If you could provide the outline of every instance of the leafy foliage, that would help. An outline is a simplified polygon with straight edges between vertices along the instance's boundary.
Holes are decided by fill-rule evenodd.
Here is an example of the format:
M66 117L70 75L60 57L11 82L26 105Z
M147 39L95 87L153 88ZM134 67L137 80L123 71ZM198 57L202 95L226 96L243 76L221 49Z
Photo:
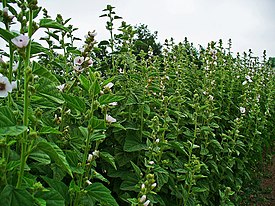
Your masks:
M17 17L17 23L1 11L1 18L7 29L0 29L0 37L7 42L9 53L1 52L10 60L1 63L1 74L8 77L9 83L17 81L17 88L8 94L7 98L0 99L0 191L0 205L39 205L62 206L83 205L87 206L102 205L211 205L240 205L242 194L255 171L261 167L263 154L268 153L274 142L274 97L275 85L273 59L267 60L265 54L262 60L253 56L252 52L234 55L231 51L231 39L225 49L223 41L210 42L206 48L196 48L186 39L177 45L173 39L165 41L163 45L157 43L157 33L151 33L145 25L134 27L123 21L115 35L114 23L122 18L115 14L114 7L108 5L101 17L107 18L106 28L110 33L110 39L95 43L95 32L89 32L81 50L74 46L79 39L72 34L77 30L59 15L54 19L49 16L47 11L38 7L35 1L3 1L11 13ZM10 27L14 22L20 26L20 33L27 35L31 39L36 31L42 28L47 35L39 40L30 40L25 47L16 47L11 40L19 35L10 32ZM35 20L43 10L43 18L36 23ZM18 67L16 71L11 71L16 60Z

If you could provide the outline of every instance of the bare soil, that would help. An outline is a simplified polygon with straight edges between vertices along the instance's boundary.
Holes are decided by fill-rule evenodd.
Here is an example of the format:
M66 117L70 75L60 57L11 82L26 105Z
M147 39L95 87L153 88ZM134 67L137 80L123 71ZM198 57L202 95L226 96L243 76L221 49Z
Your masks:
M262 203L258 203L257 206L275 206L275 156L274 154L272 160L269 165L267 165L265 172L266 173L266 177L264 177L261 183L261 187L262 191L266 191L266 194L262 194L265 201Z

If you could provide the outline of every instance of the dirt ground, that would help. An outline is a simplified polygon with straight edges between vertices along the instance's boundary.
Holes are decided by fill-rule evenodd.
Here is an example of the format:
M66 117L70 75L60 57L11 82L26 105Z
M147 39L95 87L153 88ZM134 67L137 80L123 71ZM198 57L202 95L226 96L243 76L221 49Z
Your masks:
M266 176L263 179L261 183L261 185L262 191L266 191L266 194L262 194L265 201L261 203L258 203L255 205L260 206L275 206L275 156L274 154L271 163L268 165L267 166L265 172Z

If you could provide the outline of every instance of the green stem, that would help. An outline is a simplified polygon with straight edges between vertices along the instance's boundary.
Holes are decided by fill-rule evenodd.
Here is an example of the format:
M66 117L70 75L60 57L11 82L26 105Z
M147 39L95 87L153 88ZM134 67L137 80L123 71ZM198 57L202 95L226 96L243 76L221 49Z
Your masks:
M29 100L28 83L29 77L28 79L29 73L30 55L31 45L31 41L29 41L29 43L26 49L26 54L24 76L24 106L23 121L23 125L27 127L28 125L28 112ZM26 163L27 157L26 158L27 142L27 132L26 130L23 134L23 136L21 146L21 154L20 163L21 161L20 168L16 188L20 188L22 183L22 181L24 174L24 168ZM32 35L32 30L33 12L31 8L29 11L29 18L28 35L30 39Z

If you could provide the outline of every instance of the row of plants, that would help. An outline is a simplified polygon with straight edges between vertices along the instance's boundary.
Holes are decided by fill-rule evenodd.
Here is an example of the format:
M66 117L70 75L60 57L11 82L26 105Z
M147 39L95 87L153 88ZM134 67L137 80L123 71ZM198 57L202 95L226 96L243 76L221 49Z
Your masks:
M225 47L222 41L208 43L207 47L197 48L186 39L181 43L175 43L173 39L165 41L163 45L157 42L157 33L152 34L146 26L132 26L123 21L117 32L114 28L114 23L122 17L117 16L112 6L108 5L103 11L102 18L107 18L106 28L110 33L110 39L97 43L95 30L88 33L80 49L75 46L80 39L74 36L75 27L60 15L53 19L46 9L39 7L36 0L2 0L1 22L6 28L0 28L0 35L7 45L6 50L1 50L0 89L0 172L0 205L78 206L109 205L187 205L240 205L245 188L263 162L263 154L268 155L274 141L274 94L275 88L274 69L264 53L262 58L255 57L252 52L234 55L231 51L231 39ZM32 36L39 30L43 30L46 36L36 40ZM19 27L19 32L11 31L13 24Z

